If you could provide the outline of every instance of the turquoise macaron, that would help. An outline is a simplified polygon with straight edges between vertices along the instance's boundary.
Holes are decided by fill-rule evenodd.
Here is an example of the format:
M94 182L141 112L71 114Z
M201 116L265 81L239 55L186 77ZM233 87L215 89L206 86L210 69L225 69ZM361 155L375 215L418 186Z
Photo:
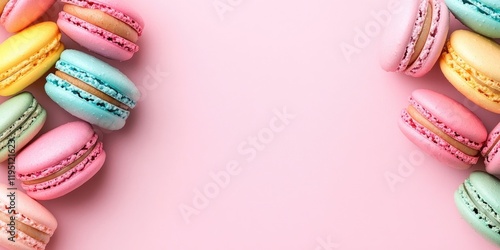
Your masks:
M459 21L476 32L485 36L492 38L500 38L500 1L496 0L444 0L449 9Z
M8 159L9 159L9 166L11 163L10 158L15 162L15 158L22 148L25 146L36 136L43 126L46 120L47 115L46 111L37 101L31 93L27 92L23 92L16 95L7 100L0 105L0 163Z
M455 203L463 218L478 232L495 243L500 246L500 180L493 176L485 172L480 171L476 171L471 173L469 177L461 184L455 194Z
M133 82L125 75L117 69L110 65L94 57L82 52L75 50L64 50L56 64L56 72L48 75L46 79L45 90L48 96L60 106L71 114L81 119L105 129L112 130L118 130L124 127L131 110L135 107L137 102L140 98L140 92Z

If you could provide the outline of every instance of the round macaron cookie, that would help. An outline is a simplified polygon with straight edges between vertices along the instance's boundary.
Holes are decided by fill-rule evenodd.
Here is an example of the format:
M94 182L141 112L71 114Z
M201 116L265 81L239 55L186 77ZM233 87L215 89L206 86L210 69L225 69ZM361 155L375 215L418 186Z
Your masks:
M34 141L19 154L16 161L17 178L21 181L21 185L28 195L39 200L47 200L56 198L64 195L76 189L85 183L99 171L105 162L106 154L103 148L103 144L92 128L90 124L82 121L75 121L60 126L44 134Z
M50 98L67 111L73 115L90 123L109 130L117 130L122 128L125 124L130 112L135 106L140 97L140 92L134 84L128 77L112 66L89 55L75 50L65 50L62 54L60 59L56 64L56 73L48 75L45 87L46 92Z
M64 48L60 41L61 35L55 22L43 22L38 24L31 26L12 36L0 44L0 95L5 96L9 96L18 93L44 75L55 64Z
M115 0L61 0L65 4L60 14L57 22L62 31L75 41L90 50L108 58L121 61L129 60L139 49L137 42L142 33L144 25L143 19L136 13L134 9L128 6L125 1Z
M0 24L4 26L7 31L12 32L16 32L20 31L25 28L40 17L53 5L56 0L0 0Z
M410 105L402 111L399 121L399 128L407 138L419 147L425 152L434 157L448 166L459 169L467 169L478 161L480 151L487 137L487 131L480 119L463 105L448 97L439 93L423 89L412 91L409 101Z
M15 96L0 104L0 163L8 159L9 159L9 164L13 161L22 148L25 146L36 136L43 126L46 120L47 114L45 110L29 92L24 92Z
M408 75L416 77L422 76L429 72L433 67L438 59L446 39L449 28L449 12L445 4L439 0L416 0L412 1L402 1L400 11L393 16L389 25L386 29L383 36L379 52L379 61L382 68L387 71L392 72L403 72Z
M459 187L454 196L456 206L461 215L476 231L496 244L500 246L500 180L493 176L484 172L476 171L471 173L469 177Z
M500 1L496 0L444 0L449 9L459 21L476 32L485 36L493 38L500 38Z
M500 46L496 42L478 34L467 30L456 30L451 34L440 59L440 66L444 75L453 86L466 97L479 106L494 113L500 113L500 63Z
M24 193L4 184L0 184L0 248L12 250L45 250L58 225L57 221L53 214L40 204L28 196Z
M496 127L489 133L486 143L481 152L482 156L485 158L484 161L486 167L486 171L491 174L498 175L500 176L500 153L499 155L500 147L500 123L498 123Z

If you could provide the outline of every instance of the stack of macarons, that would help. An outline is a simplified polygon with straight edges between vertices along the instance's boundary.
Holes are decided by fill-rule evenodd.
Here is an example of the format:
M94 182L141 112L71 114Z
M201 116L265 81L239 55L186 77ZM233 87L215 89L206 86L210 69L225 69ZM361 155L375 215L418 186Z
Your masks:
M401 72L414 77L423 77L437 65L449 83L468 99L480 107L494 114L500 114L500 45L493 39L500 38L500 1L494 0L416 0L402 2L401 10L392 17L391 25L387 28L381 46L379 58L380 66L386 71ZM408 107L402 110L399 121L399 128L406 137L423 151L432 156L444 165L457 169L466 170L478 163L482 156L485 168L471 173L469 178L459 187L455 194L455 202L459 212L476 230L500 246L500 179L500 123L488 133L480 118L463 105L444 94L425 89L417 89L410 94ZM450 14L468 28L450 31Z
M57 227L57 219L36 200L52 200L67 194L83 185L105 165L106 154L102 140L96 131L95 127L111 131L122 129L141 96L135 84L124 73L97 57L123 62L131 59L139 49L138 41L143 32L144 22L138 13L122 1L110 0L61 0L62 10L56 20L41 21L43 15L55 4L56 0L0 0L0 95L8 98L0 104L0 162L7 165L8 183L0 183L0 235L0 249L44 249ZM36 99L37 95L46 95L70 115L74 116L75 120L58 126L39 136L39 134L50 115ZM45 89L42 93L28 92L27 88L45 75ZM61 42L64 35L76 42L78 47L66 48ZM16 200L16 210L8 209L11 200ZM19 185L24 191L16 190Z

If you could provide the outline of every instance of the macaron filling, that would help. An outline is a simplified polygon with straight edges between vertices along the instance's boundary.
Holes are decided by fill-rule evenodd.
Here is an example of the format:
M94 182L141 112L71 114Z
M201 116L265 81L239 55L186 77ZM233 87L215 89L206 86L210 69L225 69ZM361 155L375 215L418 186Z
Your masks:
M485 157L485 162L488 163L493 159L498 152L500 148L500 143L499 145L500 137L500 131L496 131L490 135L487 141L486 145L482 150L481 154Z
M489 228L496 233L500 235L500 217L498 213L485 201L477 191L474 186L468 177L463 184L459 186L458 192L462 200L468 209L481 221Z
M468 86L474 89L479 93L486 97L489 100L496 103L500 103L500 82L499 82L488 77L479 71L469 66L456 52L452 47L451 43L452 42L448 41L442 54L444 61L454 72L461 76Z
M477 164L479 151L481 149L482 143L474 142L457 133L445 125L420 105L412 98L410 98L410 106L402 112L402 117L403 121L427 139L438 145L457 158L468 164Z
M60 185L78 173L83 171L100 155L103 150L103 146L102 142L98 141L98 135L94 134L90 140L77 152L51 167L42 170L27 174L18 174L18 179L21 180L23 188L27 191L32 192L41 191Z
M41 107L34 97L32 103L28 108L12 125L0 134L0 149L4 149L8 144L8 138L12 138L15 140L19 138L23 132L27 130L38 118L45 110Z
M16 65L12 68L4 72L0 73L0 88L5 88L16 81L17 79L31 71L36 69L36 66L41 64L47 58L58 51L61 45L60 40L61 35L60 34L55 38L47 45L40 50L35 54L31 56L26 60Z
M11 216L15 216L16 230L16 241L21 241L26 244L30 247L34 249L40 250L45 249L46 246L54 232L55 231L29 218L23 214L16 210L15 215L9 214L9 206L0 201L0 230L7 232L10 230L9 226L6 224L10 223Z

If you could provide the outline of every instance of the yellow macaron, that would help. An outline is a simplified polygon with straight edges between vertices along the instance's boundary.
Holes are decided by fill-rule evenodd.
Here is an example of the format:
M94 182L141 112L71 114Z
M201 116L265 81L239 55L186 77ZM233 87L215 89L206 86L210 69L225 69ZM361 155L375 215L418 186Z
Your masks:
M59 58L64 48L60 41L61 34L57 26L54 22L43 22L32 26L12 36L0 44L0 95L5 96L10 96L20 92L45 74L55 63Z
M452 33L443 51L440 61L440 67L444 75L455 88L470 100L479 106L492 112L500 114L500 45L490 39L470 31L464 30L457 30Z

